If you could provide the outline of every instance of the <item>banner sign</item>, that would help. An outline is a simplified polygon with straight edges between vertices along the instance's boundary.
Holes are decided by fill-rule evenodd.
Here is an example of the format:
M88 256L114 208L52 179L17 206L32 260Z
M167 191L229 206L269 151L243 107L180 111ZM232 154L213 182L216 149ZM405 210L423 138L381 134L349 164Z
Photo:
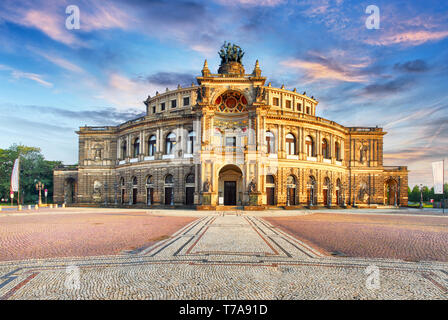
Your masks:
M16 192L20 191L19 190L19 159L16 159L14 163L14 164L11 176L11 191Z
M443 183L444 171L443 173L444 168L444 164L443 159L442 161L432 162L433 175L434 183L434 193L437 194L443 194Z

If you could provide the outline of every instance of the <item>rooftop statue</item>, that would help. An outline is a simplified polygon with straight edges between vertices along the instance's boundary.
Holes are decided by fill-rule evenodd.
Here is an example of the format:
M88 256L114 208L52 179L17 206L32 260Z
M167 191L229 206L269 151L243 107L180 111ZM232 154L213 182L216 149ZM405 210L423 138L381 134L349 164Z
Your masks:
M233 45L229 42L225 41L221 48L219 52L218 52L221 58L221 65L230 62L237 62L241 64L244 53L241 48L237 45L233 44Z

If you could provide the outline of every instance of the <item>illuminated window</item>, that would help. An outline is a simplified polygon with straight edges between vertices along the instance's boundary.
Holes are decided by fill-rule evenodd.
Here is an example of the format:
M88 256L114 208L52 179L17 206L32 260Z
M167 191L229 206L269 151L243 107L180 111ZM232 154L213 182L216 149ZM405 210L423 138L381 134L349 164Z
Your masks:
M311 157L314 156L314 142L311 136L307 136L305 140L307 156Z
M268 154L273 153L275 152L274 148L275 144L275 137L273 133L269 131L267 133L266 131L266 136L267 152Z
M290 133L286 135L286 150L288 155L294 155L297 153L295 152L296 146L296 142L295 138L293 134Z
M167 135L166 140L166 154L169 155L173 154L174 152L174 148L176 144L176 135L173 133L171 133Z

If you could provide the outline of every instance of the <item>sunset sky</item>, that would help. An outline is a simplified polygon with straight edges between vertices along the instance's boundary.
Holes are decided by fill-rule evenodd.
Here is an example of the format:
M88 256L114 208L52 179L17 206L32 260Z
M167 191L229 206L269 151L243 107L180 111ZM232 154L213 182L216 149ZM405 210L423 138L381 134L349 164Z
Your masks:
M316 114L347 126L382 126L388 133L385 137L385 165L408 165L410 186L419 183L432 185L431 161L448 158L448 1L350 1L336 0L296 1L276 0L154 1L132 0L97 1L1 0L0 6L0 148L8 148L13 142L41 148L46 158L70 164L77 162L77 136L74 131L81 125L113 125L138 116L144 111L143 100L157 91L190 85L200 73L205 58L214 73L219 65L218 50L225 40L241 46L246 53L242 62L249 73L258 58L263 73L274 86L284 86L315 97L319 102ZM80 30L66 29L67 5L77 5L80 10ZM380 29L367 29L365 23L368 16L366 7L375 4L380 10Z

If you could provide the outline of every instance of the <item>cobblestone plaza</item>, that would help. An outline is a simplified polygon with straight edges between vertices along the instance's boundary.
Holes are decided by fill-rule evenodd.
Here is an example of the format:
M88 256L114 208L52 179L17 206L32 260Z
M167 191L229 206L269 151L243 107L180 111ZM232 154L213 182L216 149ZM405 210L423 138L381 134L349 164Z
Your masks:
M434 233L434 243L443 241L448 233L448 218L438 215L419 216L406 210L379 210L375 211L349 210L344 213L299 211L228 212L207 212L172 210L146 210L61 208L33 213L3 212L0 216L1 249L14 251L14 243L36 238L39 233L46 232L47 243L41 243L40 250L35 249L19 260L3 255L0 264L0 299L448 299L448 264L439 257L444 255L443 247L424 244L418 232ZM390 259L387 252L370 250L365 241L359 240L359 246L367 252L373 252L372 257L339 255L329 251L329 246L323 240L316 245L307 239L306 230L292 229L288 233L275 219L291 219L304 226L307 219L318 223L321 214L327 214L325 221L330 224L338 224L343 231L345 220L358 224L357 232L387 232L387 225L400 218L402 231L411 229L410 233L395 232L396 236L386 239L391 247L407 247L409 252L416 252L411 262L404 259ZM40 229L39 222L33 222L36 229L22 233L13 227L37 216L49 227ZM64 243L64 237L72 237L77 250L51 251L51 247L58 247ZM63 233L65 226L78 228L76 221L82 221L82 229L75 236ZM418 260L424 250L436 252L434 260ZM116 226L121 226L129 238L124 242ZM347 248L343 242L340 246L336 235L333 242L336 249ZM98 234L97 239L88 237L92 230ZM368 244L379 247L383 242ZM346 237L356 237L356 231ZM377 228L369 231L371 225ZM108 247L103 241L110 243Z

